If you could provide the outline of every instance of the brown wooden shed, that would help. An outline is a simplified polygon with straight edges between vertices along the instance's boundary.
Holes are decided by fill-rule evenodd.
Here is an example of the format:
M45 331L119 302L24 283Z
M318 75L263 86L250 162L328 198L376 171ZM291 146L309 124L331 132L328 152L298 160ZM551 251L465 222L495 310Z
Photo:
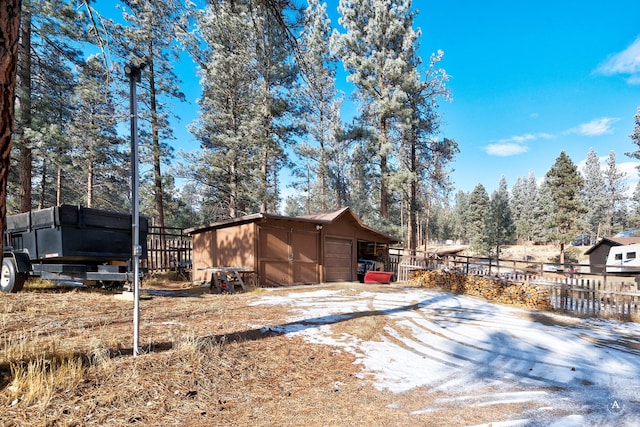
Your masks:
M251 267L256 274L259 286L274 286L357 280L357 259L376 259L388 267L388 245L399 243L398 239L367 226L347 207L336 211L315 215L292 217L263 213L230 219L186 230L193 237L193 281L208 280L207 273L201 269L207 267Z

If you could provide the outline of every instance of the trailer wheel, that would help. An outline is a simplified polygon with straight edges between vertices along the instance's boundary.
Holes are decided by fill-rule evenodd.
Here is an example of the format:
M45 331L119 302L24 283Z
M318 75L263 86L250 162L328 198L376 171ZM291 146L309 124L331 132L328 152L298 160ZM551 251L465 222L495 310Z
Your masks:
M17 272L15 261L10 258L3 258L0 274L0 291L7 293L14 293L18 292L22 289L26 279L25 275Z

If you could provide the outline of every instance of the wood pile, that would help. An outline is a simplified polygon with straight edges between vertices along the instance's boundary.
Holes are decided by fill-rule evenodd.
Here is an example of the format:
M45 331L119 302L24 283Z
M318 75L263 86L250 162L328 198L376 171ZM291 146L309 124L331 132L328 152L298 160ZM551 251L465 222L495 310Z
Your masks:
M437 270L415 271L411 279L412 284L423 287L440 289L460 294L479 296L494 302L514 305L541 310L552 310L551 301L548 289L525 282L521 283L510 282L498 277L476 276L467 276L457 271Z

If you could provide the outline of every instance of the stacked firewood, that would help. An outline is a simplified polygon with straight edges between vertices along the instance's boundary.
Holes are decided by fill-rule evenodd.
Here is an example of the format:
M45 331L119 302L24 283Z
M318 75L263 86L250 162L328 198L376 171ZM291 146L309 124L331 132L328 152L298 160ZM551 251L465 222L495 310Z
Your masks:
M410 282L415 285L430 288L440 289L456 293L478 296L494 302L509 304L542 310L547 310L551 309L550 297L547 289L526 282L522 283L509 282L498 277L480 276L467 276L457 271L437 270L415 271Z

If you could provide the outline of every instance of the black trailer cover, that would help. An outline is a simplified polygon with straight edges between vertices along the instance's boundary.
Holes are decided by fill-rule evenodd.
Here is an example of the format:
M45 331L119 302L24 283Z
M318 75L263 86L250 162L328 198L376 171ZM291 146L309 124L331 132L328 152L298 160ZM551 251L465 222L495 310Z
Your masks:
M45 209L13 215L7 217L7 243L15 251L26 251L32 261L47 262L102 262L118 260L125 261L131 259L132 241L131 237L132 233L131 214L67 205L62 205ZM146 238L148 230L148 219L140 216L140 241L143 257L147 257Z

